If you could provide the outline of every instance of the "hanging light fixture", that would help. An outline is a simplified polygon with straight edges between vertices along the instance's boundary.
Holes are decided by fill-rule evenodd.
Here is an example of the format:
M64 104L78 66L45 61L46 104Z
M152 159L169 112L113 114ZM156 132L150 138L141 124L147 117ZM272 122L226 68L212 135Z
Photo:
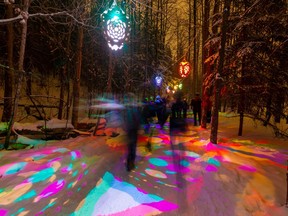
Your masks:
M179 64L179 75L183 78L185 78L190 74L191 70L191 66L189 62L184 58Z
M114 0L110 8L104 11L101 15L102 23L103 21L104 34L107 41L108 45L111 49L116 51L122 49L124 45L125 40L127 40L129 35L130 29L130 25L129 18L121 8L117 5L116 0Z
M155 78L155 80L156 86L160 87L162 84L163 78L159 75L158 74Z

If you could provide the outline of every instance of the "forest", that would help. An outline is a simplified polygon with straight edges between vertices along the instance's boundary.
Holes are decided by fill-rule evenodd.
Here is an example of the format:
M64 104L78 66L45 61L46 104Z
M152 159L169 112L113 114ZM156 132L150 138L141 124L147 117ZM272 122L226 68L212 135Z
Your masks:
M71 120L72 125L76 128L82 111L82 106L88 107L87 116L95 98L108 92L120 95L126 92L133 92L141 98L165 94L167 88L182 83L183 87L182 92L190 99L197 92L201 92L203 116L201 126L206 129L206 120L207 100L212 97L213 105L213 123L211 133L213 143L217 143L216 137L218 120L218 111L230 110L239 116L239 127L238 136L242 135L243 120L245 116L274 129L275 136L288 137L288 60L288 31L287 0L124 0L120 1L112 0L81 0L0 0L0 112L1 122L6 122L9 126L4 134L9 139L13 122L54 118ZM122 49L115 51L109 49L103 31L102 13L115 2L126 13L129 23L129 35ZM183 79L178 73L178 65L183 59L191 63L191 74ZM163 76L163 84L159 90L153 82L156 75Z

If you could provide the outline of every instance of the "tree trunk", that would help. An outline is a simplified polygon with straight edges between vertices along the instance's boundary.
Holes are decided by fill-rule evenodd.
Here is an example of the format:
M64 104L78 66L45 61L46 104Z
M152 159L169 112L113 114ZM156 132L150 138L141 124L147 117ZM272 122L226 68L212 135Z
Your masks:
M223 71L225 56L225 45L226 41L227 23L228 20L231 0L225 0L224 3L224 9L223 14L221 31L222 35L221 40L221 47L219 53L218 73L216 74L214 97L215 99L213 108L212 113L211 131L210 138L210 142L217 144L218 126L219 113L220 95L220 90L222 79L221 80L221 75Z
M77 53L76 70L76 74L74 79L73 88L73 102L72 121L72 125L77 128L79 111L79 105L80 87L80 83L82 64L82 53L83 43L84 31L82 26L80 26L78 30L78 34Z
M14 73L13 54L14 34L13 27L13 23L9 23L8 25L7 23L7 31L8 37L7 42L8 64L9 68L5 70L5 75L4 102L4 107L2 117L2 122L8 122L11 117L12 113L12 96L14 80L13 73ZM8 4L6 5L7 9L7 18L12 18L13 16L13 6L12 4Z
M60 79L61 84L60 89L60 99L59 103L58 114L57 118L60 119L62 119L63 115L64 99L65 90L66 82L67 68L67 64L65 64L62 69L60 75L60 77L61 81Z
M209 32L209 17L210 5L209 0L204 0L203 4L204 6L204 15L202 33L202 72L203 76L202 89L203 98L202 96L203 105L202 108L201 127L206 129L207 125L207 118L208 106L210 103L210 99L208 89L208 84L205 80L206 77L211 73L210 68L210 63L205 63L205 61L208 56L208 49L204 47L205 43L208 38Z
M24 0L24 4L22 14L23 12L23 20L21 20L22 28L21 41L19 54L18 71L20 73L15 95L14 101L14 105L7 131L7 134L5 139L4 148L7 149L9 148L11 132L14 122L17 116L17 112L20 95L21 87L22 87L22 83L25 71L23 66L24 64L25 51L27 34L28 11L29 7L29 0Z
M244 115L245 107L245 92L243 88L244 88L245 84L245 65L246 64L245 57L243 57L242 61L242 65L240 81L240 88L241 88L239 92L240 92L240 98L238 102L238 111L240 115L239 114L240 119L238 132L238 136L242 136L243 130ZM245 37L244 35L243 40ZM245 41L244 39L243 41Z
M193 79L192 86L193 90L192 92L194 96L197 91L197 80L198 78L197 73L198 75L197 68L197 44L196 35L197 17L197 1L195 0L193 2L193 39L194 43L193 56Z

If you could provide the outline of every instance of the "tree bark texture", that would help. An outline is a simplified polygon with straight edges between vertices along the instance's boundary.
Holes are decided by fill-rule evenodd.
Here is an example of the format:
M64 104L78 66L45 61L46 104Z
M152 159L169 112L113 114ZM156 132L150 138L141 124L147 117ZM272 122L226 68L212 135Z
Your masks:
M204 15L202 31L202 72L203 76L202 89L202 96L203 94L202 101L203 103L202 108L201 127L206 129L207 125L207 119L208 105L210 104L208 100L210 100L208 89L208 84L205 80L205 79L211 72L210 67L210 63L205 63L206 58L208 58L208 51L207 47L204 46L208 38L209 34L209 17L210 5L209 0L204 0L203 4L204 6L204 11L203 15Z
M198 77L197 64L197 42L196 38L197 34L196 28L197 24L197 1L195 0L193 0L193 40L194 44L193 51L193 77L192 86L193 90L192 94L193 92L194 96L197 91L197 81Z
M21 20L22 27L21 40L19 55L18 69L19 77L14 100L14 105L13 109L9 123L7 131L7 134L5 139L4 148L7 149L9 148L11 132L15 120L17 116L17 112L20 95L21 91L24 74L25 73L24 68L24 62L25 52L27 33L28 11L29 7L29 0L24 0L24 4L22 14L23 12L23 20Z
M5 76L4 97L4 108L2 118L2 122L7 122L10 120L12 113L12 108L13 104L12 101L14 78L14 71L13 56L14 38L13 23L9 23L8 25L7 23L7 36L8 34L7 43L7 52L8 54L7 59L9 68L5 70ZM13 16L13 6L12 4L8 4L6 5L7 11L7 18L12 18Z
M210 142L217 144L218 126L219 115L220 95L221 81L222 83L221 75L223 71L225 56L225 47L226 39L227 27L227 23L229 15L231 0L225 0L224 2L224 6L222 22L221 31L222 36L221 37L221 46L219 51L219 55L218 72L216 75L215 79L214 104L212 114L211 131L210 138Z

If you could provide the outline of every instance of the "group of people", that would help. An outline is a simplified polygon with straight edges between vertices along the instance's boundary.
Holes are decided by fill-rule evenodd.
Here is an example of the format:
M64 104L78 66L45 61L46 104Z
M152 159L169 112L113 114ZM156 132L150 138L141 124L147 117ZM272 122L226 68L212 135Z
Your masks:
M187 122L186 124L187 112L190 106L192 110L194 119L194 125L197 125L198 122L201 123L201 105L202 101L199 94L196 94L195 98L192 99L190 105L185 97L184 99L181 94L175 96L174 100L170 100L169 97L165 98L162 98L158 95L153 101L146 98L140 104L134 94L126 94L123 99L123 109L121 110L121 114L123 123L123 127L127 134L127 153L126 168L128 172L135 168L136 150L138 135L138 131L143 124L146 135L147 133L148 135L151 129L151 125L156 117L158 123L162 129L170 115L170 134L180 131L182 132L186 130Z

